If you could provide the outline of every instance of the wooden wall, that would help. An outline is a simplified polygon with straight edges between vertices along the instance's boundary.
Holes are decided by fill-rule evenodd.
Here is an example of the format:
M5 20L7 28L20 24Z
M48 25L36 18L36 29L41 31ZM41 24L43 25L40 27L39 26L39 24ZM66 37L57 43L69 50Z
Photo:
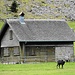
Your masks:
M44 46L43 47L39 46L29 46L31 47L27 46L26 49L26 55L27 57L31 57L32 58L28 61L30 61L31 59L36 59L36 61L40 62L38 61L45 62L43 61L47 62L51 61L55 61L55 48L54 47L50 47ZM32 61L33 61L34 60L32 60Z
M29 62L47 62L56 61L60 59L64 59L64 61L66 56L69 57L70 61L74 55L74 53L73 44L65 44L67 45L63 44L59 45L60 44L52 46L47 45L49 46L45 45L47 46L43 45L25 45L25 43L21 43L21 47L17 47L11 48L13 47L9 48L4 48L2 51L2 57L4 58L4 62L5 60L8 61L9 61L10 58L10 61L14 62L12 61L16 62L14 61L19 62L24 62L22 63Z

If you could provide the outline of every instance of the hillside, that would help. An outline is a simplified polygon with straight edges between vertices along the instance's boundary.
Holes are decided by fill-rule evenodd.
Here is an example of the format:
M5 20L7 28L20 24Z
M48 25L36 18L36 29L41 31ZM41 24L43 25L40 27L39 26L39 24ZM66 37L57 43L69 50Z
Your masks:
M41 18L50 19L54 19L57 18L55 19L59 18L60 19L73 20L71 21L75 20L75 0L16 0L18 4L18 11L19 12L15 13L10 12L10 7L12 3L13 0L0 0L0 19L12 18L17 17L18 17L18 15L22 10L25 14L25 18L36 18L34 19L39 18L40 19Z

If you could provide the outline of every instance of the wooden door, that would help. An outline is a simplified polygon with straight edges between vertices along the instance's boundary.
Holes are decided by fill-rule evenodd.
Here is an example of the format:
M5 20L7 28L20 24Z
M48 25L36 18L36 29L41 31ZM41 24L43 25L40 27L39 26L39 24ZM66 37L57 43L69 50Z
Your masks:
M13 57L14 55L14 48L12 47L10 48L9 49L9 53L10 57Z
M55 48L53 47L48 47L47 50L48 48L47 52L48 50L47 55L48 59L46 60L51 61L55 61Z

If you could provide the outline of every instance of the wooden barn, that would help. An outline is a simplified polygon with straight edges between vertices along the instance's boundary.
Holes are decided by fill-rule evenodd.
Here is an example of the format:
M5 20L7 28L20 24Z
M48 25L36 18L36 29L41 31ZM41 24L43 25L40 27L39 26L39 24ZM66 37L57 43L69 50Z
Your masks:
M17 63L34 62L44 62L57 61L59 59L67 59L71 60L74 55L74 51L73 42L75 41L75 37L73 31L72 31L64 20L59 20L43 19L24 19L24 22L22 19L22 21L18 19L7 19L5 24L2 30L1 31L0 39L1 43L1 47L0 54L1 62L4 63Z

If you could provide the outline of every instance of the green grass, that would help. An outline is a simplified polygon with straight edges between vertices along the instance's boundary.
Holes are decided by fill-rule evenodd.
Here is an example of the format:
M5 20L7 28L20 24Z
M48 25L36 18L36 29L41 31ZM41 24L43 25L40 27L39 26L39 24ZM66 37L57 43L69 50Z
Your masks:
M4 22L2 21L0 21L0 31L2 29Z
M71 29L72 28L73 28L75 32L75 20L74 22L68 21L70 22L67 22Z
M0 64L0 75L61 75L59 74L64 75L75 75L75 62L73 63L74 62L67 63L64 65L64 69L57 69L56 67L56 63L54 62L50 62L48 63L42 63L34 64L36 63L32 64L19 64L9 65L11 64L8 65Z

